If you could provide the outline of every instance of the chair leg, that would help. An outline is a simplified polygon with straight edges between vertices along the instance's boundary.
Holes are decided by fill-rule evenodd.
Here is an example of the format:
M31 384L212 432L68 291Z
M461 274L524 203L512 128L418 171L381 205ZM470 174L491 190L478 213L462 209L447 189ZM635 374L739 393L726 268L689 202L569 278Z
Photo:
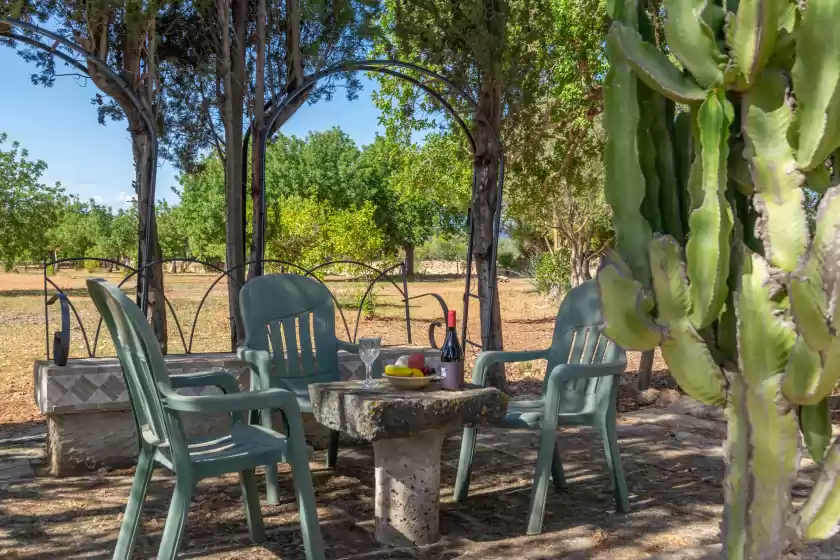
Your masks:
M332 469L336 467L339 446L340 432L335 430L330 430L327 453L326 463L326 467Z
M476 428L465 428L463 432L460 454L454 492L454 497L456 502L462 502L466 500L469 490L469 486L475 451L476 437Z
M532 490L529 512L527 535L534 535L542 532L543 522L545 511L548 486L555 454L556 438L556 423L544 421L541 431L539 449Z
M142 448L139 454L136 470L120 530L113 557L114 560L130 560L133 550L148 486L154 469L154 451L150 448Z
M158 560L175 560L182 542L189 510L193 487L191 481L179 478L176 483L166 521L158 554Z
M256 476L253 469L240 471L240 483L245 510L245 515L251 540L256 543L263 541L266 537L263 519L260 506L260 501L256 483Z
M280 504L280 492L278 478L278 472L276 463L271 463L264 466L266 481L266 496L268 504ZM260 410L260 422L262 426L269 429L273 429L272 411L270 409ZM286 423L285 416L284 418L284 426ZM286 430L288 433L288 426Z
M598 427L603 441L607 464L610 473L610 477L615 498L617 511L621 513L628 513L630 509L629 502L628 492L619 449L615 427L615 418L601 421Z
M551 466L551 476L554 487L558 489L563 489L567 488L567 484L562 464L559 444L557 442L555 436L555 442L554 446L553 459Z
M314 487L308 460L308 450L303 441L293 444L292 455L290 462L297 498L302 536L305 547L305 555L307 560L325 560L324 545L319 525L317 509L314 496Z

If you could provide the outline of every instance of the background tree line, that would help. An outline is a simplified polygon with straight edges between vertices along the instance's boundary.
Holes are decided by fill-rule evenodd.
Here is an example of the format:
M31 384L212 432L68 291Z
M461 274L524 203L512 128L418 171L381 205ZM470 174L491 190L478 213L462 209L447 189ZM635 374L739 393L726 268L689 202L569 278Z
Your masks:
M368 262L406 257L413 263L415 248L435 236L463 235L470 188L469 159L457 139L433 134L420 146L381 135L361 150L347 134L335 127L329 131L311 133L304 139L279 135L268 149L266 167L268 197L267 258L284 260L308 267L328 260L347 259ZM136 202L131 208L114 210L93 200L83 201L64 192L60 185L49 186L39 182L47 163L29 160L27 152L13 143L11 150L0 150L0 182L4 204L0 212L3 236L0 246L4 266L9 269L19 263L49 258L89 256L136 264L138 214ZM174 206L160 200L156 208L158 238L163 259L192 257L224 266L226 253L224 170L219 158L213 153L197 165L194 171L180 176L179 203ZM448 169L444 176L435 169Z

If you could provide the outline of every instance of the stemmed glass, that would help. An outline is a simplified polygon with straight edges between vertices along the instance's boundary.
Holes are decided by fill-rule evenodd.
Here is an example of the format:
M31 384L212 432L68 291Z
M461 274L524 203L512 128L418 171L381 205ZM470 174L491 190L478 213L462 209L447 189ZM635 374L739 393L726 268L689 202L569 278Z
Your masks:
M366 367L366 374L362 387L367 390L372 389L374 385L372 377L372 365L380 354L381 338L377 337L369 337L359 339L359 355Z

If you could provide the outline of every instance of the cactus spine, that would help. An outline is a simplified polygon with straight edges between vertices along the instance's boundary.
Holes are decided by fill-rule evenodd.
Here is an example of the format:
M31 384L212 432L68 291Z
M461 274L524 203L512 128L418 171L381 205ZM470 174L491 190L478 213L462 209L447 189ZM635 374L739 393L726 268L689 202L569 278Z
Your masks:
M664 0L666 43L681 67L646 39L650 35L644 10L631 0L610 0L607 7L612 23L606 46L611 68L605 84L606 190L617 238L616 251L603 260L598 277L607 333L627 349L647 350L659 346L673 376L688 394L706 403L724 406L728 424L722 541L728 559L779 559L792 540L820 540L836 533L840 519L840 441L832 442L827 397L840 378L840 190L837 180L840 150L840 0L739 0ZM791 488L799 466L801 441L821 467L819 478L805 505L795 514L791 504ZM815 219L807 217L805 189L823 195Z

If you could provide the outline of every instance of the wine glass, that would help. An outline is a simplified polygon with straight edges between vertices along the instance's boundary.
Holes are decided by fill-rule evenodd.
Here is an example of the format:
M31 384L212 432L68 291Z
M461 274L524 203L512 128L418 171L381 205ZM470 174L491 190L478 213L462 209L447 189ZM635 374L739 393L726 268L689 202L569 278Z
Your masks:
M362 386L365 389L372 389L374 385L372 378L372 365L380 354L381 338L377 337L368 337L359 339L359 355L366 367L365 379Z

